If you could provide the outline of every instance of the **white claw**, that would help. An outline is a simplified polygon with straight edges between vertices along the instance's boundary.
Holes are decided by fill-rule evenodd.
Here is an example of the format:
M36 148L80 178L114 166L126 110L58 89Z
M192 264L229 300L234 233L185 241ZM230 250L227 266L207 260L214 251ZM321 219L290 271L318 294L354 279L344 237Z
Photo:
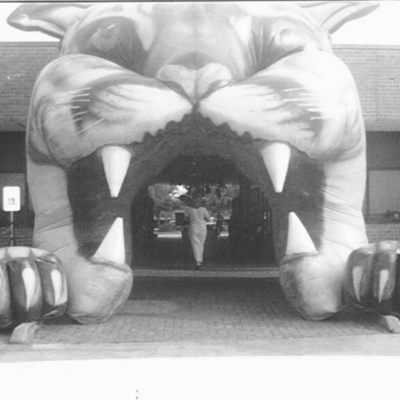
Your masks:
M36 276L34 271L30 268L24 268L22 272L22 276L25 288L26 294L26 310L28 310L32 304L33 297L35 292L36 282Z
M67 281L65 277L64 275L62 291L60 299L60 303L58 304L63 304L67 302L68 300L68 294Z
M130 162L132 155L129 149L125 147L121 146L107 145L109 146L105 146L100 150L104 168L106 177L110 191L111 197L115 198L118 197L121 188L127 172Z
M122 218L118 217L114 222L98 249L93 258L103 261L107 262L111 262L116 264L121 265L125 263L125 245L124 241L123 220Z
M353 284L355 295L358 301L361 301L361 297L360 293L361 283L363 275L363 267L361 266L355 266L352 272L353 278Z
M261 155L264 161L276 193L281 193L283 189L285 182L289 164L291 152L290 147L287 143L279 142L271 142L266 145L261 151Z
M306 229L300 220L294 212L290 212L289 215L288 233L288 237L286 249L286 255L316 252L316 248L313 242Z
M63 281L62 277L61 272L57 270L53 270L51 273L51 280L53 285L54 293L54 303L55 305L59 305L64 303L65 298Z
M384 292L384 290L389 280L389 270L385 269L384 269L379 272L379 285L378 302L380 303L382 300Z

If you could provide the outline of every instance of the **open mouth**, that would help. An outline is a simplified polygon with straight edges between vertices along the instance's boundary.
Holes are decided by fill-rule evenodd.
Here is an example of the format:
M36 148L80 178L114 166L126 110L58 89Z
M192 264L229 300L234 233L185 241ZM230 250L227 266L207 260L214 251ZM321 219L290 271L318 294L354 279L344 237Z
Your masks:
M217 156L232 163L267 195L271 207L275 253L280 264L280 282L288 300L305 317L315 319L325 318L341 309L345 266L349 253L367 242L362 212L365 177L365 143L363 123L356 89L347 68L331 54L328 40L311 20L288 19L282 26L269 16L252 24L249 17L225 19L226 8L213 19L200 4L193 9L177 8L178 26L172 21L150 44L137 32L138 26L123 15L113 19L98 17L73 26L63 46L65 55L49 64L39 77L32 96L27 146L29 187L35 214L34 245L56 254L66 268L70 300L68 313L79 322L98 322L107 319L123 305L131 290L133 276L131 267L132 249L131 205L137 193L156 178L171 162L185 156ZM262 40L247 46L242 43L243 35L249 40ZM212 33L222 29L226 34L221 40ZM122 13L120 4L115 12ZM149 30L158 28L150 24Z
M198 115L187 115L181 123L172 123L154 137L150 137L142 143L134 143L127 145L110 144L97 149L94 153L74 162L67 170L68 194L72 211L74 231L78 243L79 255L87 259L109 263L130 265L132 257L131 216L131 204L137 193L155 179L172 162L180 157L191 156L217 156L232 163L267 194L272 206L273 224L276 229L275 236L286 239L275 242L276 251L282 259L286 247L289 254L305 253L315 250L320 244L320 238L322 231L322 208L323 201L320 196L323 183L323 171L319 163L287 144L279 142L253 141L250 135L242 139L226 126L218 127L208 120ZM292 243L287 243L288 217L291 212L293 224L291 236ZM301 220L307 221L308 229L302 224ZM259 147L267 149L260 154ZM293 239L297 237L302 238L303 242Z

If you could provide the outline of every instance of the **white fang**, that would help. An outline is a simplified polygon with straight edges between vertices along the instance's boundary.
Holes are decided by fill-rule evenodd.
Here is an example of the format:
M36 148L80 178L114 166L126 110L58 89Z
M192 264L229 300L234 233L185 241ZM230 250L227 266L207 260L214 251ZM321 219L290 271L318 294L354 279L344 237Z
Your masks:
M101 148L101 154L106 177L110 191L111 197L115 198L118 197L121 188L127 172L130 162L132 154L126 147L109 145Z
M288 144L281 142L271 142L266 145L261 151L261 155L264 161L276 193L281 193L283 189L285 182L290 159L291 152L290 147Z
M125 263L125 245L124 241L123 220L121 217L116 218L116 219L93 257L100 260L107 262L111 262L120 265Z
M384 269L379 272L379 285L378 302L381 302L383 297L384 290L388 282L389 278L389 270L385 269Z
M25 268L22 272L22 276L25 288L26 294L26 310L28 310L32 304L33 297L35 292L36 282L36 276L34 271L30 268Z
M353 279L353 284L355 295L358 301L361 301L361 296L360 291L361 287L361 283L363 275L363 267L359 266L357 266L353 269L352 273Z
M294 212L290 212L289 215L288 233L288 237L286 249L286 255L290 255L315 252L316 248L313 242L306 229L300 220Z

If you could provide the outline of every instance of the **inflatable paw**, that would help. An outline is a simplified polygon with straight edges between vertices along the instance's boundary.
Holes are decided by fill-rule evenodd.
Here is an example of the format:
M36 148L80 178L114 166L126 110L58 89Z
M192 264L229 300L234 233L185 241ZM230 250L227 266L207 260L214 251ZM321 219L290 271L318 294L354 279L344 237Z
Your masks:
M400 273L399 269L400 263L400 243L397 241L384 241L379 243L369 245L356 250L349 256L346 278L345 290L348 303L360 308L377 312L382 315L393 315L400 316Z
M17 9L7 20L15 27L26 30L39 30L61 39L61 56L42 70L33 92L28 120L27 147L28 185L35 213L34 245L57 255L66 269L69 294L68 315L82 323L106 321L123 305L131 291L133 275L130 267L132 250L131 213L132 201L139 190L154 181L171 162L182 156L218 156L231 162L265 192L272 207L275 253L281 262L280 282L286 297L304 317L314 319L326 318L341 309L346 261L351 251L367 243L362 208L365 183L365 131L356 87L347 67L333 54L329 35L346 22L370 13L376 6L370 2L269 2L252 3L198 2L178 3L83 3L26 4Z
M66 311L68 299L66 277L59 260L56 256L40 249L24 247L9 247L0 249L0 328L13 327L22 323L37 321L60 316Z

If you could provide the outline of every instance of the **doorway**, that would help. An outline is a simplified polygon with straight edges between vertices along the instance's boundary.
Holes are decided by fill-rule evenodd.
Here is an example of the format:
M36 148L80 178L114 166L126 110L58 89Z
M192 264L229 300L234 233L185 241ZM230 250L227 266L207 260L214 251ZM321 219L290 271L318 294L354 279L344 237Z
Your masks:
M267 197L261 189L239 171L235 165L217 156L207 157L181 157L175 160L153 181L139 191L134 200L131 208L133 251L133 268L164 269L194 269L194 261L188 235L188 221L185 215L185 205L181 200L182 196L189 196L194 192L201 193L204 205L210 214L210 220L207 225L207 237L204 250L204 268L211 270L216 269L221 270L257 268L265 268L269 265L275 266L275 258L272 233L271 213Z

